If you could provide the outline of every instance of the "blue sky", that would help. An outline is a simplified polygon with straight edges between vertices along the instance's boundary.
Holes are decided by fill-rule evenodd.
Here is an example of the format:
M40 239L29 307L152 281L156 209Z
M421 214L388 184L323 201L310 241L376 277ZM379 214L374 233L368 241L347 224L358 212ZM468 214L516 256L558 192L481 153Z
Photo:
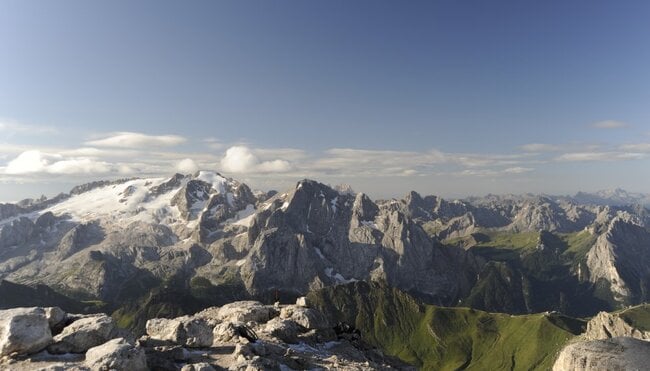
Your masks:
M643 1L306 1L112 1L108 2L4 0L0 2L0 201L65 191L72 185L89 179L159 175L202 168L218 170L262 188L283 188L306 176L330 183L345 182L376 197L398 196L410 189L453 197L471 194L522 192L564 193L618 187L650 193L650 3Z

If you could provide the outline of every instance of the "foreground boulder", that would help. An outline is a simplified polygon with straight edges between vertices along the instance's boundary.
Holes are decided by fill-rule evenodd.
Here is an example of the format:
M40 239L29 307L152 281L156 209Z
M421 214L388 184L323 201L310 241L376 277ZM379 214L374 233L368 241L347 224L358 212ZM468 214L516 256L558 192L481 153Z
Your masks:
M0 357L14 353L29 354L37 352L48 346L52 341L51 331L46 313L43 308L16 308L0 311Z
M205 362L200 363L184 365L181 371L215 371L215 368L213 367L209 364Z
M104 314L82 318L65 327L62 332L54 337L54 343L48 347L48 351L55 354L74 353L82 353L93 347L103 344L115 337L117 330L112 318Z
M553 371L585 371L608 370L647 370L650 364L650 342L648 342L628 337L618 337L604 340L596 340L579 342L571 344L564 348L558 357L553 367Z
M227 304L219 308L216 315L216 319L222 321L247 323L249 322L264 323L277 316L278 312L274 307L266 305L256 301L241 301L233 303Z
M296 305L290 305L281 309L280 318L289 319L306 329L318 329L316 330L331 328L332 326L321 312L314 309Z
M360 336L354 337L338 336L319 310L300 305L264 305L258 302L245 301L206 309L196 314L169 319L159 318L149 320L146 325L147 334L133 343L129 334L122 335L122 330L116 328L111 318L105 315L84 315L68 314L55 309L47 311L41 308L23 308L1 312L3 355L9 355L0 358L0 370L62 370L97 371L184 370L189 371L240 370L328 369L345 370L413 370L400 361L386 356L363 341ZM61 332L52 339L49 325L61 327ZM49 345L48 351L30 354L42 350Z
M202 318L195 318L186 316L173 319L158 318L147 321L146 326L146 330L147 334L151 339L170 342L194 348L209 347L213 344L213 331L216 323Z
M51 329L62 328L64 327L64 323L67 317L67 315L61 308L57 307L48 307L44 308L45 314Z
M89 349L86 353L86 358L85 362L86 366L93 370L137 371L141 371L148 370L146 362L146 358L144 350L129 343L123 338L118 338L109 341L99 346Z
M147 335L138 340L146 349L149 367L162 369L203 370L221 369L230 370L321 369L354 370L371 370L412 369L400 362L384 356L359 338L353 339L338 337L324 315L304 302L299 305L267 305L254 301L240 301L217 307L208 308L194 315L168 319L151 319L146 324ZM211 339L211 345L202 347L198 344L205 344ZM188 349L199 347L200 351Z
M153 339L162 341L179 342L181 338L182 324L180 321L174 319L156 318L147 321L145 326L147 335Z

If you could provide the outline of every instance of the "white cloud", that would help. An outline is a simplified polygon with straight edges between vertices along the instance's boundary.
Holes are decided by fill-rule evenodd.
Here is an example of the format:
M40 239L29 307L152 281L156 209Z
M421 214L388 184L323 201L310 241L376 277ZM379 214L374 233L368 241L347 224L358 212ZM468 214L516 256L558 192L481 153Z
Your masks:
M17 133L28 134L35 134L39 135L46 134L52 134L57 133L57 130L51 127L46 126L32 125L18 122L14 120L6 119L0 119L0 133L8 133L13 134Z
M252 171L259 161L256 157L250 150L248 147L240 146L233 146L228 149L221 161L221 165L224 171L236 173L244 173Z
M437 164L447 163L449 159L446 154L436 150L422 152L404 151L380 150L371 150L348 148L335 148L326 151L324 157L315 160L309 164L308 168L312 170L331 174L351 176L361 175L372 176L403 175L406 170L415 170L429 168Z
M38 150L24 151L14 159L10 161L5 169L5 174L24 174L41 172L45 170L50 161Z
M291 170L291 163L282 159L277 159L262 161L255 155L251 149L245 146L232 146L226 151L224 156L221 160L221 167L225 172L238 173L253 173L257 172L261 173L284 172Z
M604 120L606 121L601 121L591 124L592 127L602 129L611 129L624 128L630 126L626 123L621 121L611 120Z
M521 163L523 159L530 156L530 154L514 154L510 155L490 154L455 154L447 153L445 155L449 162L468 167L478 167L501 166L507 166L519 164Z
M518 148L526 152L553 152L561 150L560 146L550 144L540 143L530 143L521 146Z
M199 168L195 161L189 158L185 158L177 163L176 165L176 169L180 172L186 174L190 174L194 173L199 170Z
M633 152L637 152L650 153L650 143L637 143L635 144L627 144L620 146L620 149L624 151Z
M277 160L267 161L259 163L257 166L257 171L262 172L286 172L291 170L291 165L288 161L279 159Z
M148 135L140 133L130 132L117 132L108 134L106 137L86 142L85 144L90 146L124 148L136 148L147 149L145 147L168 147L180 145L188 140L184 137L175 135Z
M86 158L74 159L58 161L53 163L46 168L46 172L53 174L64 174L68 175L79 174L104 174L112 172L111 165L105 162L96 161Z
M534 170L533 168L519 167L511 167L503 170L504 173L509 174L521 174L533 171Z
M209 148L213 150L218 150L223 149L224 145L221 141L216 138L212 137L208 138L203 139L203 141L206 145Z
M534 168L518 167L509 167L511 168L499 169L466 169L460 172L456 173L456 175L466 176L489 177L493 177L509 175L515 175L522 174L534 171Z
M636 160L645 158L647 156L643 153L627 152L604 151L602 152L580 152L563 154L555 158L556 161L563 162L581 162L604 161Z
M37 150L30 150L22 153L8 163L4 169L4 173L12 175L45 173L46 174L65 174L69 175L76 174L103 174L111 171L111 165L105 162L97 161L87 158L78 158L64 159L61 155L44 153Z

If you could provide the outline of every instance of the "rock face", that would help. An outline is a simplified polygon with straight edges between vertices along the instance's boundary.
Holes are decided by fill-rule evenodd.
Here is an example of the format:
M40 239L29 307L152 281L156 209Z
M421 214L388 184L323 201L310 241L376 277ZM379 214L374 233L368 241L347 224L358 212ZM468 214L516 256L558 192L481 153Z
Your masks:
M86 353L85 365L93 370L139 371L148 370L144 350L127 342L122 338L118 338L109 341L101 345L89 349Z
M247 289L252 293L261 293L280 289L302 295L311 289L358 280L381 279L403 289L437 297L442 301L452 301L465 291L468 285L464 276L459 275L458 262L449 251L431 239L419 225L394 204L377 205L364 194L340 194L329 187L315 181L303 180L290 192L276 195L261 205L262 211L256 214L246 234L248 251L241 263L240 274Z
M64 328L62 332L54 337L54 343L48 347L48 351L55 354L76 353L82 353L93 347L100 345L110 340L116 336L117 330L112 318L102 314L79 319L68 326Z
M305 329L316 330L331 328L332 326L324 316L318 311L314 309L304 307L304 306L291 305L283 308L280 313L280 318L291 320Z
M44 308L47 320L50 327L52 329L62 326L66 318L66 314L61 308L55 307L47 307L49 308Z
M408 365L384 355L364 342L358 334L352 337L337 334L327 321L322 313L315 309L296 305L264 305L258 302L245 301L231 303L222 307L212 307L192 315L168 319L152 319L146 324L147 334L136 341L117 336L112 319L104 315L87 316L62 313L66 324L47 350L33 355L52 342L46 311L42 308L24 308L2 311L2 320L14 323L13 327L2 327L0 342L5 357L0 357L0 369L22 370L49 369L138 371L143 370L253 370L316 369L359 370L413 370ZM49 310L53 317L61 317L59 311ZM59 321L53 320L55 326L61 325Z
M280 369L337 369L342 370L411 369L406 365L383 356L359 340L353 341L338 338L322 313L312 308L294 305L281 305L271 306L252 301L243 301L228 304L220 308L209 308L193 315L169 319L152 319L147 324L147 335L139 340L146 350L149 365L164 365L168 369L178 369L183 362L183 370L207 370L218 369L237 370ZM198 333L207 335L204 340L189 345L183 332L190 333L190 324L200 324ZM188 352L183 350L192 347L199 347L201 352ZM208 337L212 343L207 344Z
M277 314L277 310L273 307L264 305L262 303L255 301L239 301L239 302L227 304L219 308L218 312L216 314L216 319L221 321L234 322L240 322L244 323L253 322L263 323L278 315ZM208 311L203 313L207 316Z
M615 313L600 312L597 316L593 317L587 324L587 329L584 335L586 339L590 340L605 339L619 337L629 337L644 340L650 340L650 331L645 331L634 327L624 320L619 314Z
M553 367L553 371L580 371L613 370L646 370L650 364L650 342L642 341L637 339L625 337L618 337L605 340L596 340L573 343L563 349Z
M608 283L614 300L621 303L630 304L647 301L649 297L645 288L650 286L650 233L644 228L631 215L623 214L612 219L609 223L605 232L601 234L592 249L587 253L587 264L592 282L604 281Z
M153 290L178 290L200 283L185 299L195 300L177 313L189 313L200 308L242 299L296 298L314 289L357 281L380 280L438 305L458 305L473 296L475 289L490 286L481 280L498 259L487 258L467 246L455 246L449 238L472 238L486 231L508 233L551 231L573 233L587 229L597 242L580 249L579 265L567 268L569 277L580 292L563 292L551 301L530 300L540 310L562 310L575 304L569 298L591 295L596 307L587 314L647 301L650 284L650 235L645 228L650 222L650 212L643 207L590 205L569 197L533 196L490 196L452 201L411 192L399 200L371 200L367 195L330 187L314 180L301 180L292 188L280 193L252 192L248 186L215 172L201 171L191 175L178 174L166 179L129 179L95 182L77 187L69 194L49 200L32 201L17 205L2 205L0 212L0 280L46 285L58 292L73 293L113 305L145 303ZM539 282L538 277L550 275L541 266L534 274L520 275L521 286ZM521 312L530 308L518 298L512 298ZM496 301L494 311L509 311L509 307ZM134 320L140 332L146 319L143 315ZM541 281L542 290L554 291ZM520 267L507 267L517 274ZM225 291L224 298L212 298ZM30 302L21 305L44 305Z
M13 309L5 310L0 311L0 357L14 353L28 354L37 352L48 346L52 341L52 336L45 310L42 308L17 308Z

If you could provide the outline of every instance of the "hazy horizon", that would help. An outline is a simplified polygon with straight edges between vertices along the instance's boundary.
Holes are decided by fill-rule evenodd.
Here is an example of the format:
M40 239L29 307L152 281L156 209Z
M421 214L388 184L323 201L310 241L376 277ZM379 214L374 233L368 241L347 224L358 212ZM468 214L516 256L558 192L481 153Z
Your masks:
M226 1L216 2L121 1L103 2L68 1L48 2L6 0L0 3L0 145L0 203L66 192L75 185L98 179L162 176L202 169L215 170L262 190L287 188L304 177L331 184L345 183L375 198L401 197L410 190L452 198L474 195L540 193L563 195L617 188L650 194L650 73L650 24L647 20L650 2L556 1L525 3L514 1L369 2Z
M343 185L351 187L354 192L367 194L372 200L391 199L403 199L410 191L415 191L424 196L432 195L444 198L449 200L458 199L466 199L474 197L483 197L491 195L504 196L514 195L518 196L533 195L542 195L562 197L565 196L569 197L574 196L579 192L594 193L600 192L613 191L620 189L629 193L650 195L650 193L638 190L624 189L619 187L603 189L590 189L576 190L572 192L562 193L556 193L540 191L505 192L492 192L486 191L482 193L442 193L427 189L417 189L397 187L391 187L385 193L377 192L367 192L364 186L372 183L374 179L367 179L356 184L356 186L346 182L338 182L334 183L312 178L295 179L295 180L286 179L280 183L278 187L261 187L257 186L258 182L249 179L234 177L235 180L242 181L251 187L252 191L259 191L266 192L271 191L284 192L293 189L299 181L306 179L318 181L332 187ZM85 184L87 183L64 183L56 182L56 188L48 187L48 184L21 184L29 186L21 191L26 194L32 189L36 192L20 199L0 199L0 203L16 203L26 199L36 199L42 196L48 198L52 198L62 193L69 193L73 187ZM112 181L130 178L132 177L113 177L103 178L99 177L91 181ZM212 169L199 169L196 171L208 171L219 172ZM396 192L395 189L401 189L401 192ZM48 192L41 192L44 188ZM226 173L221 175L229 177ZM131 178L139 178L135 176Z

